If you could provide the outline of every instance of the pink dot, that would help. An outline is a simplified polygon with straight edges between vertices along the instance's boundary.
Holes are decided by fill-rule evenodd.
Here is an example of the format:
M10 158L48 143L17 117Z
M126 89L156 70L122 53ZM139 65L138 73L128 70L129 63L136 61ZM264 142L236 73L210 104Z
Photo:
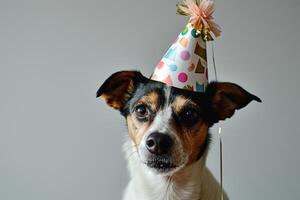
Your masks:
M189 60L191 56L189 52L185 50L186 51L182 51L181 54L181 58L185 61Z
M158 69L160 69L164 66L164 62L160 61L158 65L157 66Z
M183 83L187 81L188 79L188 75L185 73L180 73L178 76L178 80Z

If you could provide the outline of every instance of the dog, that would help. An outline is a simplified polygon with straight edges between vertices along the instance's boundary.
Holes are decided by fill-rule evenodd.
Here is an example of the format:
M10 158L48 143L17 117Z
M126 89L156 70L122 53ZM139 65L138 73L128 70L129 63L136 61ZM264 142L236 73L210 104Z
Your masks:
M219 200L223 192L224 200L228 199L226 193L221 190L220 185L206 166L206 159L211 139L209 128L219 121L232 117L235 111L244 107L254 100L260 102L259 98L233 83L223 82L213 82L208 84L204 93L199 93L168 86L163 83L148 79L137 71L120 71L110 76L97 91L96 97L102 96L108 105L118 110L126 119L129 137L124 146L131 178L123 195L123 200Z

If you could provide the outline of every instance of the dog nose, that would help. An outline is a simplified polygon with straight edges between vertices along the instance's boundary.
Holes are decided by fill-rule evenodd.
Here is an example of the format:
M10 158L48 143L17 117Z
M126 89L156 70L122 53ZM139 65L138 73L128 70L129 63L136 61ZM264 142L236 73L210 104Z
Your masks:
M158 155L160 155L167 154L170 150L173 144L173 140L172 139L169 135L161 133L156 132L149 135L146 141L146 148L149 149L147 150L153 154Z

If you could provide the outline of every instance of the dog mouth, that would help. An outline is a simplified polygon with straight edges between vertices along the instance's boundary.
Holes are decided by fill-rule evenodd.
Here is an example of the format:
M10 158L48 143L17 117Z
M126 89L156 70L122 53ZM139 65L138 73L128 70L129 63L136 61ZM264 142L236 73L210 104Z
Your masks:
M177 168L178 166L174 164L170 161L165 159L157 159L153 160L148 160L145 164L150 168L154 169L159 172L162 173L166 173L171 171Z

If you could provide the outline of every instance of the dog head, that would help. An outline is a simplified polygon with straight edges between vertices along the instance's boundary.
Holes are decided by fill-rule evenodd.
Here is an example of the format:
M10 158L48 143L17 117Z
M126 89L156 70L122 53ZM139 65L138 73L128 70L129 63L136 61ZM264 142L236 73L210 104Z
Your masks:
M253 100L261 102L259 98L251 94L236 84L216 82L210 83L206 89L206 93L198 93L171 87L159 82L151 80L143 76L140 72L134 71L122 71L114 74L107 79L97 92L97 97L102 96L108 105L120 111L127 121L129 135L138 153L140 161L157 173L166 174L171 174L185 166L189 165L199 160L208 147L210 139L208 130L212 125L220 120L224 120L231 117L235 111L244 107Z

